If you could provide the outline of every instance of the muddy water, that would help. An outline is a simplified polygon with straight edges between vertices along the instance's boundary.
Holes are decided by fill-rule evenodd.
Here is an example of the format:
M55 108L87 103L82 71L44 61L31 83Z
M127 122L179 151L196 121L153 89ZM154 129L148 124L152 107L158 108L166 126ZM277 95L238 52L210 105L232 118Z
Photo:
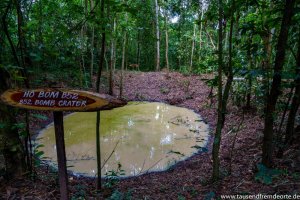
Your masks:
M102 171L102 176L110 170L117 170L119 162L127 176L136 175L150 171L163 170L180 160L187 158L197 151L198 148L206 146L208 135L208 125L202 122L202 118L194 112L185 108L180 108L162 103L136 102L131 102L126 106L108 111L101 111L101 157L103 166ZM66 153L68 164L68 169L80 174L84 174L90 176L95 176L96 172L96 158L95 131L96 113L74 113L69 115L64 118ZM56 163L56 150L53 124L50 124L46 129L42 130L37 139L37 143L46 145L39 149L45 152L44 157L54 163Z

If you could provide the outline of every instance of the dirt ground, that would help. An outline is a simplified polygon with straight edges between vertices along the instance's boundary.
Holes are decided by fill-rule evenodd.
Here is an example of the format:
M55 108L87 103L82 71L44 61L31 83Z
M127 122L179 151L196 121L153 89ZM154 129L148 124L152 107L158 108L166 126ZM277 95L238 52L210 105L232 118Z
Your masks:
M229 104L229 107L223 132L220 153L222 180L212 183L210 179L212 172L212 160L211 156L212 144L212 139L208 146L208 151L197 154L163 172L155 172L135 177L123 179L111 190L106 189L99 197L105 199L112 195L117 199L215 199L220 199L220 195L231 194L296 194L300 195L300 157L299 146L294 145L284 153L284 159L275 159L276 168L281 170L280 175L274 178L271 184L262 183L254 178L257 171L257 165L260 161L262 140L263 120L255 109L247 110ZM210 126L212 138L216 124L216 99L209 99L210 89L203 80L212 77L208 75L196 76L187 76L174 72L168 74L164 72L126 72L124 91L124 97L129 101L133 100L146 101L157 101L164 102L174 105L191 109L200 114ZM0 199L59 199L59 193L58 180L55 172L45 166L38 168L35 180L25 177L6 182L3 178L0 182ZM85 199L95 199L95 179L89 178L70 176L70 195L73 199L77 199L81 196L85 196ZM32 122L33 130L37 129L36 124L41 128L46 125L49 121ZM119 94L118 82L116 81L114 93ZM103 86L101 91L106 92L107 88Z

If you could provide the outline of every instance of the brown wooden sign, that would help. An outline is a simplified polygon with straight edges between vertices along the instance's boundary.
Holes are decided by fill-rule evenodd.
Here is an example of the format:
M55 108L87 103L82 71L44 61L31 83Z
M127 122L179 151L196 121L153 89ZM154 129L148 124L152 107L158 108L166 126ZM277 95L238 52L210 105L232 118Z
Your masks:
M29 109L39 110L60 111L92 111L110 109L110 108L122 106L127 104L119 100L114 99L110 97L90 92L77 90L57 89L48 88L46 89L28 89L12 90L8 90L1 95L1 100L6 103L12 106Z
M68 200L68 180L66 160L64 137L63 118L63 111L78 111L82 112L86 111L107 110L117 107L120 107L126 105L126 102L114 98L114 97L107 95L102 95L90 92L85 91L61 89L48 88L44 89L30 89L8 90L1 95L1 100L5 103L12 106L28 109L39 110L46 110L53 111L55 131L58 166L60 190L62 200Z

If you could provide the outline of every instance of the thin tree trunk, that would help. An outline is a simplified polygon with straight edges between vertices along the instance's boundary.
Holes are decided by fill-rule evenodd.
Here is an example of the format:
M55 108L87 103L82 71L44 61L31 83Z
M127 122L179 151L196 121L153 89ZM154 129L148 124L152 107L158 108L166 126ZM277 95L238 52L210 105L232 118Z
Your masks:
M202 7L201 9L201 14L200 23L199 38L199 63L201 60L201 56L202 42L202 30L203 22L202 24L203 15L204 13Z
M222 22L223 18L222 11L222 0L218 0L219 12L219 25L218 36L219 40L218 53L218 113L217 124L213 145L212 157L213 159L213 170L212 177L213 181L215 181L219 179L219 172L220 164L219 153L221 138L221 134L223 121L222 112L223 108L221 107L223 106L222 101L222 89L223 91L222 85L222 81L223 61L223 43L222 45L223 39L223 31Z
M192 43L191 54L190 63L190 67L189 70L191 74L192 71L193 62L194 52L195 44L196 30L196 24L194 24L193 36Z
M123 94L123 78L124 74L123 76L125 65L125 60L126 44L127 36L127 32L125 31L123 38L122 56L121 72L120 79L120 89L119 98L122 98Z
M92 33L91 38L91 45L90 43L91 47L90 52L91 57L90 70L90 81L92 85L93 81L94 67L94 54L95 38L95 28L93 24L92 23L91 30ZM90 11L91 13L94 9L94 1L92 0L90 0Z
M227 112L227 104L231 87L232 85L233 78L232 59L233 56L232 51L233 43L232 45L233 32L234 20L235 4L235 0L232 0L231 11L230 27L229 36L229 42L228 40L229 46L229 50L228 54L229 54L228 68L227 70L228 72L226 84L224 89L223 98L222 114L223 118L222 128L223 128L225 121L225 115Z
M95 29L93 25L92 28L90 29L92 29L91 44L91 48L90 52L91 56L90 71L90 78L91 84L93 80L94 68L94 49L95 33Z
M106 54L105 53L104 58L106 70L107 73L109 70L109 65Z
M295 118L299 107L300 101L300 34L299 36L298 45L298 49L296 61L296 67L297 65L296 72L297 75L294 81L295 89L294 95L292 101L290 110L287 122L285 134L285 144L287 144L291 142L293 138L294 132Z
M287 41L288 35L288 30L291 23L291 19L293 15L293 11L295 0L286 0L280 32L276 49L276 54L274 68L274 72L271 90L267 98L267 104L265 108L265 125L263 133L264 133L262 152L262 162L265 166L270 167L272 166L273 142L273 134L274 116L277 100L280 94L281 79L281 75L284 62L285 54L285 49Z
M26 88L30 88L30 86L27 71L27 67L32 66L32 62L30 58L27 50L25 37L23 28L24 24L22 9L21 5L21 1L19 1L15 0L15 4L17 12L18 30L18 35L20 50L22 67L21 69L21 73L23 77L25 86ZM25 147L27 164L27 168L31 171L32 171L32 153L31 149L32 149L31 141L31 137L29 127L29 115L30 115L28 110L26 110L25 113L25 120L26 128L25 126L26 135L24 143L25 143ZM28 146L29 143L29 148Z
M295 87L296 86L292 85L287 102L286 101L285 106L281 119L277 132L276 142L279 143L278 151L276 155L277 158L282 158L284 151L285 147L283 139L283 135L281 131L283 124L285 120L286 115L290 104L290 102L292 98Z
M115 68L116 64L116 58L117 50L116 45L117 43L115 39L114 41L114 46L113 44L114 51L114 55L113 62L114 60L113 65L113 71L115 71L116 67ZM113 24L114 28L113 26L114 30L115 35L116 33L117 23L117 19L115 17L114 22L114 26Z
M232 43L233 31L234 17L235 5L235 1L232 1L231 12L231 20L229 36L229 58L228 67L227 71L228 71L227 79L223 94L222 93L222 71L224 67L223 60L223 42L222 44L223 36L223 31L222 22L223 18L222 11L222 0L219 0L219 34L218 32L219 38L219 56L218 61L219 65L218 74L219 78L218 87L218 116L217 127L214 140L213 147L213 174L212 178L214 181L218 180L220 175L219 171L220 165L219 156L219 152L221 140L221 135L222 131L225 121L225 117L227 110L227 104L232 83L233 79L232 60Z
M31 65L32 65L32 63L29 57L27 52L26 45L23 28L23 16L20 2L16 0L15 0L15 4L17 11L18 30L19 43L20 47L21 61L21 72L24 79L25 86L28 88L29 88L29 82L27 72L27 67Z
M139 67L140 63L140 34L141 34L139 29L138 29L137 44L137 50L136 59L136 63Z
M159 71L160 69L160 38L159 21L159 13L158 0L155 0L155 15L156 31L156 71Z
M165 13L165 47L166 45L165 49L165 53L166 65L167 71L168 73L170 69L169 68L169 58L168 54L169 48L169 43L168 28L168 14L166 10Z
M85 79L85 50L84 45L85 47L84 43L85 39L85 27L83 26L82 25L80 33L81 43L81 62L80 64L81 68L80 70L81 74L81 78L80 83L81 81L81 88L84 84L85 87L87 87Z
M248 110L251 106L251 97L252 81L252 76L249 72L248 81L248 85L246 97L246 108L248 108ZM249 44L247 52L247 56L249 63L249 67L248 65L249 71L253 68L252 67L253 63L251 53L252 38L252 34L251 36L250 34L248 44Z
M97 111L96 122L96 144L97 164L97 192L99 193L101 190L101 160L100 141L100 111ZM96 90L99 94L100 90L100 78L101 78L104 61L105 48L106 36L105 31L105 27L103 24L101 27L101 34L102 38L101 45L101 52L99 60L99 65L96 83ZM100 19L104 19L105 0L102 0L101 2L100 15Z
M115 55L115 51L114 46L115 40L114 36L116 27L116 20L114 16L113 22L113 26L112 35L113 35L111 41L111 49L110 66L109 83L109 94L112 95L113 95L114 80L113 75L114 77L114 71Z
M40 0L38 3L39 9L39 15L38 32L38 39L39 45L44 46L43 33L43 6L42 2L44 1ZM41 55L41 59L39 61L39 65L38 63L37 70L38 74L40 74L40 69L43 69L44 63L44 48L42 47L43 48L39 48L40 53Z
M216 47L213 40L211 36L207 31L205 28L205 32L210 40L211 44L212 45L214 50L216 49Z
M128 38L129 42L126 42L125 53L125 71L128 71L128 59L129 55L127 54L130 54L131 48L130 49L131 46L127 44L130 43L131 43L130 38Z

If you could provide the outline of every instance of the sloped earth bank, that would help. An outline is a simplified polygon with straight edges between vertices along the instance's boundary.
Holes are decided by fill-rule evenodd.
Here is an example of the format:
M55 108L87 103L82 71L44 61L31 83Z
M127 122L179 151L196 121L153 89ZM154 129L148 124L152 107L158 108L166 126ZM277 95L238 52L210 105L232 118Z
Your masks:
M221 153L221 169L223 177L219 182L213 183L209 182L212 172L212 162L211 157L212 139L208 146L208 151L197 154L188 159L177 164L166 171L151 173L135 177L123 179L114 187L114 196L118 199L126 196L132 199L219 199L220 195L231 194L300 194L300 185L299 181L300 161L299 146L295 145L284 153L285 159L276 160L277 168L283 170L283 174L273 180L272 184L267 185L255 180L256 164L260 162L261 154L263 119L258 116L254 109L244 113L243 124L239 126L243 116L243 109L229 105L225 126L222 134ZM160 101L174 105L191 109L200 114L210 126L213 135L216 123L216 100L214 99L211 106L209 97L210 89L201 79L208 76L184 76L178 73L148 72L150 73L126 72L124 95L127 100ZM56 175L47 167L38 168L36 180L32 181L27 178L16 179L7 183L1 180L0 196L4 199L59 199L58 181ZM75 199L84 196L88 199L95 197L95 179L70 177L70 195ZM102 200L112 195L112 190L105 190L101 195ZM232 128L241 127L237 134L234 149L232 145L235 133ZM117 80L114 92L119 93ZM34 127L35 121L32 126L35 131L42 126ZM231 174L229 174L230 168L230 159L231 163ZM45 125L48 121L39 123Z

